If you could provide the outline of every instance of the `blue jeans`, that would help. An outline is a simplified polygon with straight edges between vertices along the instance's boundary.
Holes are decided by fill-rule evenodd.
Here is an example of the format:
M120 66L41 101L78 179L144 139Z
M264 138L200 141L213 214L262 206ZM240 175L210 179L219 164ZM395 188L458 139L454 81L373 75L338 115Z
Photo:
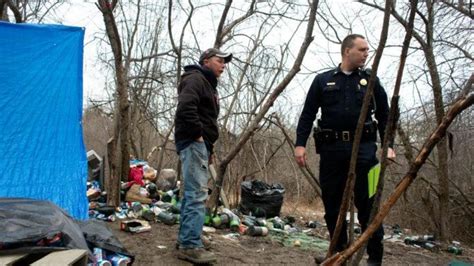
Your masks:
M183 179L184 183L183 198L181 204L180 229L179 227L178 241L182 249L199 248L203 247L201 239L201 235L203 227L205 215L205 201L208 195L208 189L207 184L209 175L208 168L208 163L209 153L204 142L198 142L194 141L179 153L182 166Z

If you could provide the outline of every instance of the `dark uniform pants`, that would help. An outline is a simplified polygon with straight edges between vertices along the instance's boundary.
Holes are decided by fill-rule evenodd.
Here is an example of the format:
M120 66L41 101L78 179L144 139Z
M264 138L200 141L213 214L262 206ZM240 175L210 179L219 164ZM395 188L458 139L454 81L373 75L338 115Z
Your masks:
M325 209L325 219L332 240L332 238L336 225L350 164L350 155L351 151L349 149L345 151L325 151L320 153L320 181L322 193L322 197ZM375 152L376 148L375 143L361 143L356 170L356 178L354 190L354 202L358 212L357 217L361 226L362 231L366 230L374 197L368 198L368 173L371 167L378 162L375 156ZM367 252L369 256L369 261L374 262L381 262L383 255L383 246L382 242L384 233L381 225L368 241ZM336 246L336 252L344 250L347 244L347 224L344 218L342 230Z

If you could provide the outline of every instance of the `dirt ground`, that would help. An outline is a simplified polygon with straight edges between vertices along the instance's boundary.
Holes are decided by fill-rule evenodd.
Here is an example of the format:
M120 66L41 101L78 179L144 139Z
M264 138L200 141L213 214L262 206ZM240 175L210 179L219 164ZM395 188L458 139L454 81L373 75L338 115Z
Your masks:
M277 240L272 240L271 236L261 237L255 237L244 235L236 237L227 228L206 234L212 239L212 250L218 258L216 265L256 265L260 264L271 265L279 264L308 265L316 265L314 261L314 255L325 252L293 246L285 246ZM119 227L120 221L116 221L108 224L115 235L135 258L135 265L192 265L178 259L175 247L177 236L178 225L171 226L159 223L152 223L152 231L136 234L120 231ZM384 265L448 265L454 261L468 263L463 265L474 265L474 251L463 244L463 255L455 255L442 251L435 252L412 246L408 246L401 242L393 242L389 240L384 241L385 248ZM324 224L321 212L300 211L296 214L292 214L303 227L305 221L316 220ZM327 237L326 227L312 229L314 235L318 235L322 237ZM365 266L365 257L360 264ZM286 214L287 210L283 210L282 217ZM386 235L391 234L390 230L386 230Z

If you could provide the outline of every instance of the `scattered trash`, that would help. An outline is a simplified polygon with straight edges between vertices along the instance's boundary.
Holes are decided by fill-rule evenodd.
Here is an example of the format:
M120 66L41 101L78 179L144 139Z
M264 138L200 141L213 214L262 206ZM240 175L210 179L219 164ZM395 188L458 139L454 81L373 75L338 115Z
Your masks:
M448 246L447 251L450 253L457 255L462 255L463 251L463 250L460 245L460 242L456 241L452 241L452 244Z
M270 220L271 224L272 227L276 229L284 229L285 224L281 219L280 217L276 216Z
M270 185L262 181L258 180L251 181L245 181L241 183L241 201L239 205L239 210L244 214L248 214L252 213L256 217L271 217L278 216L280 213L283 201L285 190L282 185L278 184Z
M215 233L216 231L216 229L212 227L206 226L203 227L203 232L208 233Z
M222 212L228 215L230 219L229 224L229 228L230 226L231 231L235 232L239 231L240 222L240 218L234 213L228 209L223 207Z
M248 230L246 231L248 235L253 236L266 236L268 233L268 228L261 226L257 226L251 225L253 226L249 226Z
M179 216L163 210L158 207L153 207L153 212L155 213L157 220L165 224L170 225L177 224L175 223L179 222Z
M137 219L133 219L135 220L122 221L120 224L120 229L124 231L135 233L140 233L144 232L151 231L151 227L147 221L139 220Z
M394 224L396 225L392 226L393 233L399 235L403 234L402 233L402 230L400 226L398 224Z
M315 221L308 221L307 225L306 223L307 227L312 228L316 228L318 227L318 223Z
M162 169L159 174L159 176L157 180L156 181L157 189L163 191L167 191L175 189L177 186L177 174L175 170L173 169Z
M234 241L239 240L237 239L241 236L240 235L239 233L231 233L223 235L223 238Z
M296 239L293 243L293 246L297 247L301 247L301 241L297 239L297 241Z
M227 213L222 213L217 215L212 218L212 225L216 228L223 228L229 225L230 223L231 218L230 217ZM245 225L245 220L244 223Z
M114 266L125 266L132 262L131 261L130 258L127 257L119 254L115 254L117 255L112 255L107 257L107 261L108 259L112 264Z

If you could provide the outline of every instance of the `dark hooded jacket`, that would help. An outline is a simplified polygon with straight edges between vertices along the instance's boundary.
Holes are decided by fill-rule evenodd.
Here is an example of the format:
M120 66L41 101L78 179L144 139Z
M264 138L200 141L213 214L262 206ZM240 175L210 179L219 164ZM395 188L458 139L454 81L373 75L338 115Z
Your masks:
M197 65L189 65L184 67L185 71L181 78L181 82L178 86L178 104L175 117L175 140L178 152L184 149L193 141L202 136L206 143L208 150L212 152L214 143L218 137L218 132L217 119L219 112L219 108L218 93L216 89L217 85L217 79L210 69Z

